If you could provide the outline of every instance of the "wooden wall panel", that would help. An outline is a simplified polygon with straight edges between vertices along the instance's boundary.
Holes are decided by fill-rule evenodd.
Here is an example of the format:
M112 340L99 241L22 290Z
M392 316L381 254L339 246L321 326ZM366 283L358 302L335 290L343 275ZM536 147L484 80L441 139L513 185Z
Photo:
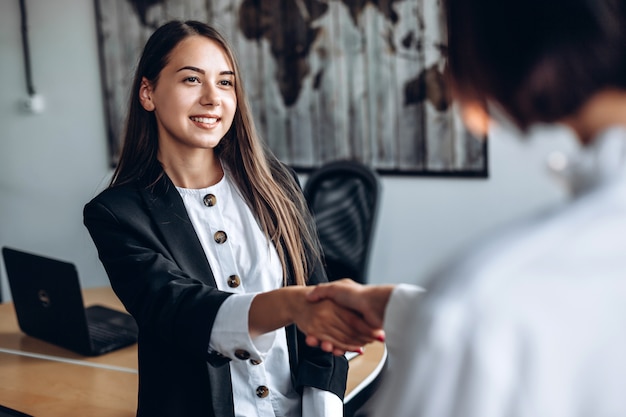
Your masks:
M217 28L233 45L243 73L243 79L259 130L277 156L298 169L307 170L336 159L357 159L385 173L403 174L469 176L483 177L487 175L486 143L473 138L464 130L455 113L442 76L445 63L445 27L440 2L433 0L234 0L95 0L109 132L113 164L116 159L133 70L144 43L155 28L171 19L193 19L206 22Z

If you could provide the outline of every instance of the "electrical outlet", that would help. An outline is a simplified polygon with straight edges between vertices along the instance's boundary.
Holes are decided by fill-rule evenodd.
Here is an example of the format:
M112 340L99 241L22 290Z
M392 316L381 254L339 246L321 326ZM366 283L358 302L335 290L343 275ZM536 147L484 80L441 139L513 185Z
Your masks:
M36 94L29 96L23 100L22 104L22 108L26 113L33 114L39 114L43 112L45 108L45 102L43 96Z

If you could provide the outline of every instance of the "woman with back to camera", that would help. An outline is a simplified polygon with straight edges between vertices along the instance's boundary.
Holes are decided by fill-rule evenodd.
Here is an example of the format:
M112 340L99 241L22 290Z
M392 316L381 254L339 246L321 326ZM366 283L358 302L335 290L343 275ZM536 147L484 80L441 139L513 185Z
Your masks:
M371 417L607 417L626 416L626 331L626 133L626 2L622 0L447 0L449 68L456 96L467 109L479 109L484 102L495 120L506 114L523 131L538 123L558 123L569 127L580 143L580 151L569 159L563 174L573 197L566 204L520 221L487 240L473 243L470 252L449 262L427 285L427 293L410 286L359 286L349 281L320 285L311 295L311 300L329 298L362 312L373 325L384 323L389 354L388 378L384 379L378 396L373 399Z
M243 90L239 70L231 50L220 34L204 23L171 21L156 30L145 46L134 79L122 153L109 187L84 207L84 221L94 241L113 288L138 325L139 387L138 416L342 416L347 370L346 359L303 344L303 335L294 324L307 333L323 335L343 349L356 350L376 336L356 315L329 302L319 305L305 303L306 285L326 281L314 227L294 175L269 152L258 138Z

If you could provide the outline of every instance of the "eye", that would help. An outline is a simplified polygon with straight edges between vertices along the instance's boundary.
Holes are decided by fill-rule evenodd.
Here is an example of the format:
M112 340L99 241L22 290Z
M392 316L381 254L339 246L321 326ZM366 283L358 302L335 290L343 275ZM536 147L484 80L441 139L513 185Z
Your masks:
M191 77L186 77L184 80L184 82L193 83L200 83L200 81L199 77L195 76L189 76Z
M218 85L223 86L229 87L234 85L234 82L230 80L226 79L218 81Z

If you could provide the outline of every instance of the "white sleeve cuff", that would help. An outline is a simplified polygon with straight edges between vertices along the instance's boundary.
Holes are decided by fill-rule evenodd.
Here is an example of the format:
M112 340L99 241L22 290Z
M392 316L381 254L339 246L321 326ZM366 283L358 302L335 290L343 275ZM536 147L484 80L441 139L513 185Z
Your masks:
M312 387L305 386L303 391L302 404L302 417L343 417L343 403L341 399L333 393Z
M403 323L411 322L418 300L426 290L418 286L407 284L398 284L393 290L385 311L385 315L383 327L385 331L387 345L392 343L402 345L404 339L408 333L402 324Z
M209 351L217 352L233 360L264 360L265 356L274 343L276 336L276 331L263 334L252 339L249 332L249 312L251 303L257 293L247 293L245 294L233 294L222 303L215 318L209 342Z

